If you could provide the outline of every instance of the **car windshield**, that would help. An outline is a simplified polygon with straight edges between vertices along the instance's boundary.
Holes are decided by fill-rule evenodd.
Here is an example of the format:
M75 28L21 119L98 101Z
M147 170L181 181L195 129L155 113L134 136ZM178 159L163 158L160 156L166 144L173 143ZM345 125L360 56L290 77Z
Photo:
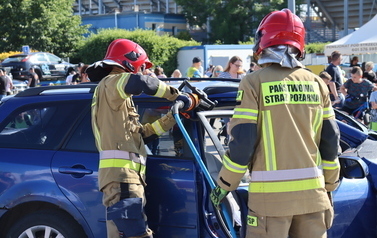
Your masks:
M26 58L26 57L25 55L21 55L19 56L12 56L8 58L7 58L2 62L5 63L16 62L20 62Z

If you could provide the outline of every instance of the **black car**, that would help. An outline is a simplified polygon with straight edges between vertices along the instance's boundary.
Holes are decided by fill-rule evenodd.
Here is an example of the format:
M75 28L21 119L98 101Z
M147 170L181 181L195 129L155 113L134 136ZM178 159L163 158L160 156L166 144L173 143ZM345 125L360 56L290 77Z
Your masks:
M74 67L76 66L67 62L55 55L50 53L44 52L33 52L29 54L19 54L13 55L5 59L1 64L2 67L11 67L10 73L11 73L14 79L27 79L29 74L29 69L33 67L38 75L40 80L53 79L61 78L65 78L66 72L69 67Z

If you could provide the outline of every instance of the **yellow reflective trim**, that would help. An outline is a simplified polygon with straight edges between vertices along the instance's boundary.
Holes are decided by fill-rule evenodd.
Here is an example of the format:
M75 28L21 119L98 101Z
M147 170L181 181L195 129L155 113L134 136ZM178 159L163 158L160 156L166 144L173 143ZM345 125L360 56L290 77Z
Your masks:
M258 114L258 110L247 108L235 108L234 111L243 112L247 112L255 114Z
M317 178L301 180L292 181L274 182L251 182L249 185L249 192L252 193L271 193L288 192L292 192L309 190L313 189L324 188L325 185L324 180L322 175L321 177Z
M141 173L145 173L146 167L146 166L140 164L133 161L122 159L104 159L99 161L99 168L126 168L134 170Z
M313 125L312 126L313 130L313 134L312 136L313 140L317 142L318 140L317 141L320 125L321 127L322 117L322 110L316 110L315 117L313 121ZM320 153L318 148L317 150L316 160L316 164L318 167L321 163L321 158Z
M237 92L236 101L241 101L243 99L243 95L244 91L242 90L240 90Z
M157 135L159 136L165 132L159 122L160 121L156 121L151 124L151 125L154 130L156 134Z
M253 116L239 115L235 115L235 114L231 117L234 118L238 118L252 120L257 120L257 117Z
M239 173L245 173L247 170L247 165L240 165L231 161L231 160L228 156L224 155L223 164L225 168L232 172Z
M94 124L94 130L93 130L97 146L99 151L102 151L101 143L100 134L97 126L96 123L92 123Z
M252 120L257 120L258 114L258 110L251 109L247 108L235 108L234 111L232 118L238 118Z
M330 108L324 108L323 111L323 118L325 119L335 116L335 113L332 107L328 107Z
M328 170L335 170L340 168L338 167L340 167L338 162L336 161L332 161L322 160L322 168Z
M93 127L93 132L96 142L97 147L99 151L102 151L101 144L101 139L99 131L96 123L94 122L92 123ZM94 117L96 117L97 111L96 105L97 101L97 97L98 91L97 92L98 87L97 86L93 95L92 104L92 111L91 120L94 121Z
M96 87L94 92L93 95L91 107L95 106L97 103L97 97L98 91L98 87Z
M269 111L263 111L262 114L263 115L262 122L262 131L264 148L265 156L266 167L266 171L275 170L277 169L275 143L272 124L271 112Z
M164 82L160 81L159 84L159 86L155 95L153 96L159 97L160 97L160 98L164 96L165 92L166 92L167 86Z
M266 82L261 84L263 98L262 98L264 106L270 106L282 104L320 104L321 100L321 96L318 83L313 81L276 81L274 82Z
M129 96L128 97L124 90L125 83L126 79L129 74L125 73L123 73L121 77L118 81L116 86L117 88L117 90L120 95L123 99L127 99Z

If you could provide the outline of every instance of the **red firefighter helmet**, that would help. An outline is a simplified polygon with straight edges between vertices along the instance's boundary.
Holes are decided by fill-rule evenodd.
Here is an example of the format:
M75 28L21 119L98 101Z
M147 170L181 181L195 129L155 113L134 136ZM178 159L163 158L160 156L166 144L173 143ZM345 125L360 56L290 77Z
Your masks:
M265 16L262 20L256 32L255 39L254 54L259 55L262 51L262 50L268 47L276 45L288 45L292 46L296 48L300 51L300 55L297 57L303 58L305 54L304 50L305 42L305 29L303 23L299 17L295 15L288 9L284 9L280 11L274 11Z
M150 62L146 53L142 47L136 43L130 40L126 39L117 39L110 43L107 50L106 54L103 60L104 63L111 65L116 65L121 67L130 72L137 73L141 67L145 64L146 70L154 65Z

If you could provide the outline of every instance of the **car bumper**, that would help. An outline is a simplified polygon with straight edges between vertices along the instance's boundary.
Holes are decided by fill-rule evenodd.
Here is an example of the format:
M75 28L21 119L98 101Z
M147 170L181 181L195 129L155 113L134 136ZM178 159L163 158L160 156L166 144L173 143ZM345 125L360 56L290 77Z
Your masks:
M29 74L26 70L26 72L22 71L17 71L19 72L11 72L13 79L17 79L26 80L28 79Z

